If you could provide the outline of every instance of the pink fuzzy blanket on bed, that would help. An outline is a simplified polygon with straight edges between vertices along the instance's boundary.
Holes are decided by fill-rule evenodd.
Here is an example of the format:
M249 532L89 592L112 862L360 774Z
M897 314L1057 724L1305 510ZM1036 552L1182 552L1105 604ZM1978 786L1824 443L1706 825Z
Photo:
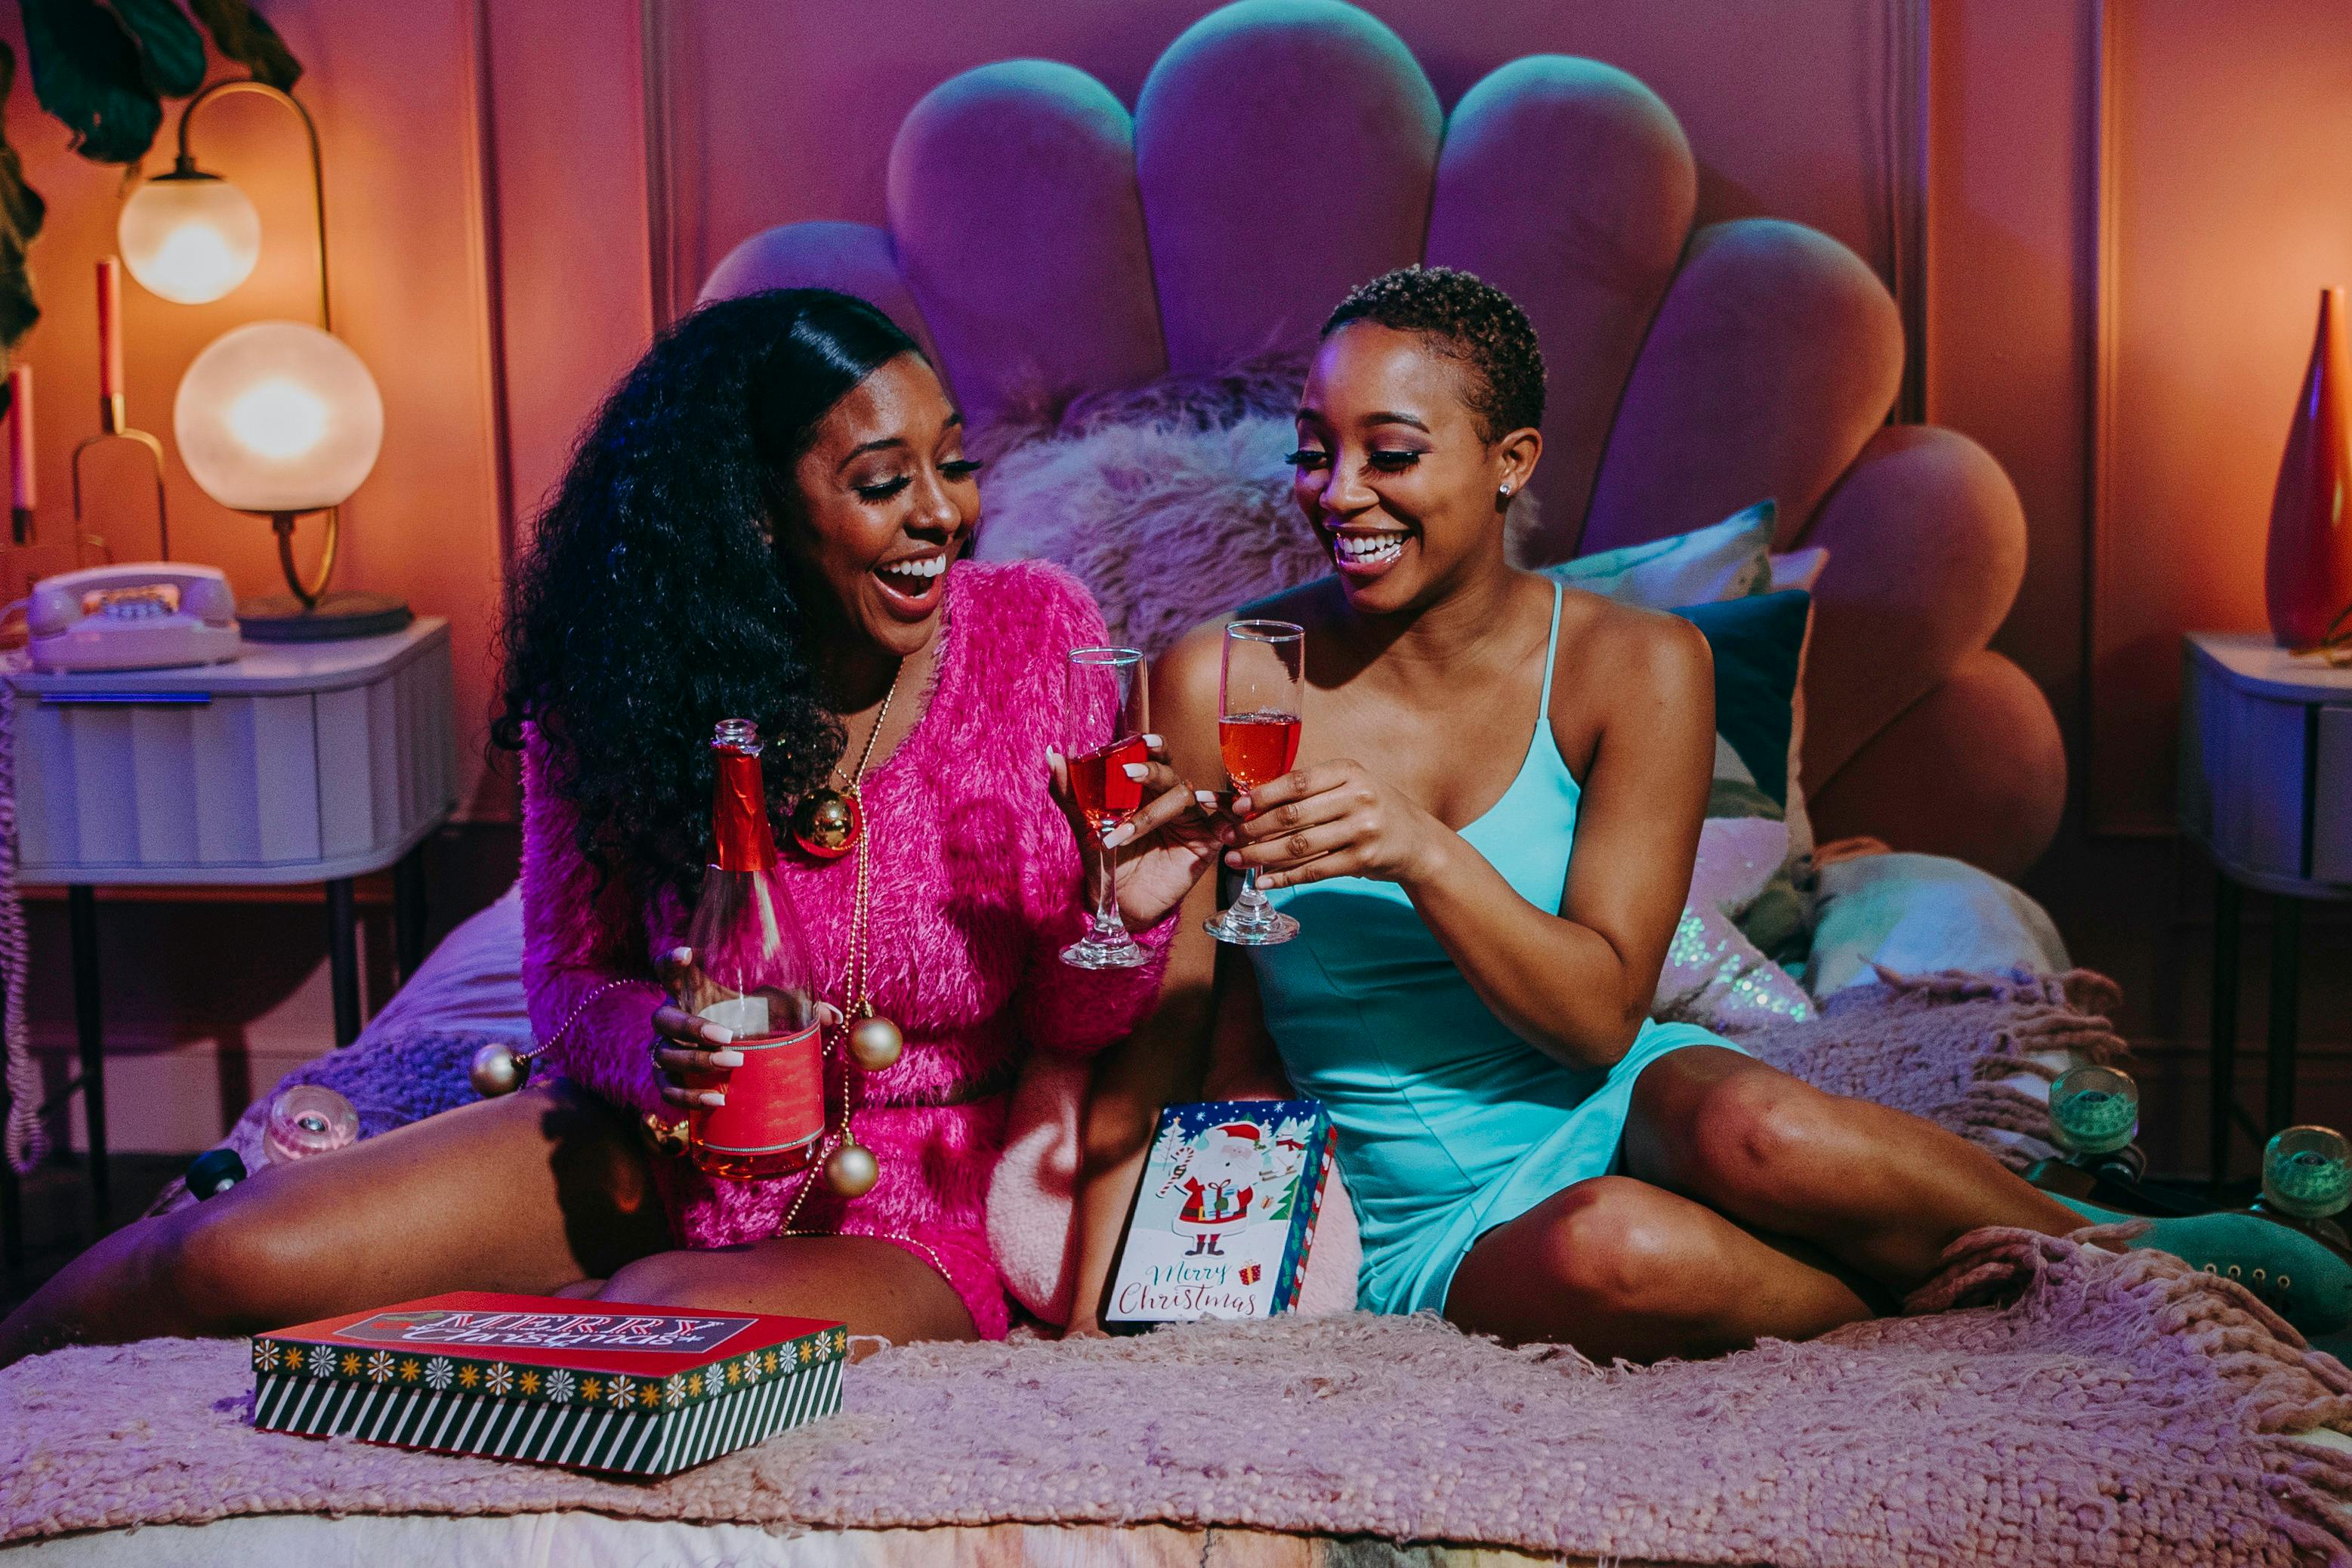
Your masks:
M259 1432L248 1426L249 1358L242 1342L172 1341L62 1351L0 1372L0 1537L13 1540L80 1530L268 1512L479 1514L584 1509L615 1515L799 1527L1150 1521L1489 1543L1609 1557L1807 1565L2347 1563L2352 1460L2285 1433L2352 1424L2352 1373L2302 1342L2241 1288L2163 1257L1995 1229L1963 1239L1907 1315L1706 1363L1601 1368L1565 1350L1507 1350L1424 1318L1342 1317L1180 1328L1129 1341L929 1345L887 1351L849 1370L843 1413L658 1484L616 1482L553 1469Z
M923 1346L887 1351L850 1370L843 1415L656 1485L253 1431L244 1344L177 1341L62 1351L0 1373L0 1539L268 1511L512 1513L578 1507L619 1515L823 1527L1146 1521L1485 1542L1582 1554L1788 1564L2351 1562L2352 1458L2292 1434L2352 1426L2352 1377L2233 1285L2147 1251L2117 1256L2066 1241L1989 1230L1962 1240L1906 1315L1710 1362L1601 1369L1566 1351L1507 1351L1434 1321L1352 1316L1192 1327L1121 1342ZM2039 1128L2042 1106L2004 1079L2049 1072L2035 1053L2106 1060L2123 1048L2102 1017L2113 987L2082 975L1895 979L1839 994L1817 1019L1747 1037L1759 1055L1826 1087L1904 1106L2021 1158L1994 1133ZM461 1099L465 1040L430 1035L323 1058L299 1075L340 1082L375 1131Z

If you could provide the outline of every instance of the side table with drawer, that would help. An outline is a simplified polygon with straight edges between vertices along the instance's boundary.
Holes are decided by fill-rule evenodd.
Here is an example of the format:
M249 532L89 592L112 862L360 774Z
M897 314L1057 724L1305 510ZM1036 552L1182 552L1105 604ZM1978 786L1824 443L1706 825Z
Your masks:
M404 977L423 956L422 841L453 813L457 776L448 622L434 616L382 637L316 644L246 644L243 656L225 664L166 670L14 674L4 684L15 711L20 881L68 887L80 1074L89 1142L92 1200L103 1225L108 1208L102 1041L93 888L129 885L197 887L324 884L337 1045L350 1044L361 1026L353 878L394 867L396 969Z
M2352 668L2333 665L2318 654L2291 654L2261 634L2196 634L2186 638L2179 796L2180 826L2205 847L2218 868L2210 1044L2212 1168L2217 1185L2225 1178L2229 1132L2242 1123L2258 1143L2294 1120L2302 902L2352 900ZM2273 895L2272 945L2264 1115L2259 1124L2242 1117L2232 1094L2239 991L2240 915L2245 888Z

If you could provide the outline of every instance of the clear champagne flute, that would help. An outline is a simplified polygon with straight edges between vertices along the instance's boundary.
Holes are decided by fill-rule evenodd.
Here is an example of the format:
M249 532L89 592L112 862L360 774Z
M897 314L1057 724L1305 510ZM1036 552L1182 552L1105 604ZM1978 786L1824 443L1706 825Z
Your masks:
M1071 651L1066 666L1065 752L1071 787L1088 828L1092 848L1102 859L1097 906L1087 936L1061 952L1062 962L1084 969L1124 968L1143 964L1148 955L1125 929L1117 894L1117 853L1102 847L1102 835L1140 809L1143 782L1128 774L1127 766L1146 763L1147 684L1143 678L1143 655L1134 648L1087 647Z
M1304 688L1304 630L1297 624L1270 620L1244 620L1228 625L1223 651L1219 739L1228 781L1237 793L1248 793L1281 776L1294 766L1299 748ZM1243 945L1272 945L1290 941L1299 931L1298 921L1276 910L1257 887L1257 868L1246 868L1239 895L1229 908L1205 927L1220 942Z

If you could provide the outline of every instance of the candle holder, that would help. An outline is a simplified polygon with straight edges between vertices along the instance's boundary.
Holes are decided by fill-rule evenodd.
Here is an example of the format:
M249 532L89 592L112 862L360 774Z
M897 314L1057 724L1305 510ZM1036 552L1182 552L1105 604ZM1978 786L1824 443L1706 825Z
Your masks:
M103 551L107 548L104 537L85 531L83 459L93 449L110 442L125 441L142 451L152 469L155 494L159 561L172 559L163 450L156 437L128 425L126 395L123 391L119 260L111 256L99 259L96 270L100 363L100 431L75 446L70 467L73 514L78 540Z

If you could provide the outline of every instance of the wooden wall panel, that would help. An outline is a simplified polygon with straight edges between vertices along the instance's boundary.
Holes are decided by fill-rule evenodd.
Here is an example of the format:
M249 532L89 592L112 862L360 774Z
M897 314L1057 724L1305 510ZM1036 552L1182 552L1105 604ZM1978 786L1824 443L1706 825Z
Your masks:
M516 535L522 533L563 470L578 431L610 385L643 353L655 323L639 0L478 0L484 9L491 105L491 180L498 239L497 295L507 397L504 413Z

